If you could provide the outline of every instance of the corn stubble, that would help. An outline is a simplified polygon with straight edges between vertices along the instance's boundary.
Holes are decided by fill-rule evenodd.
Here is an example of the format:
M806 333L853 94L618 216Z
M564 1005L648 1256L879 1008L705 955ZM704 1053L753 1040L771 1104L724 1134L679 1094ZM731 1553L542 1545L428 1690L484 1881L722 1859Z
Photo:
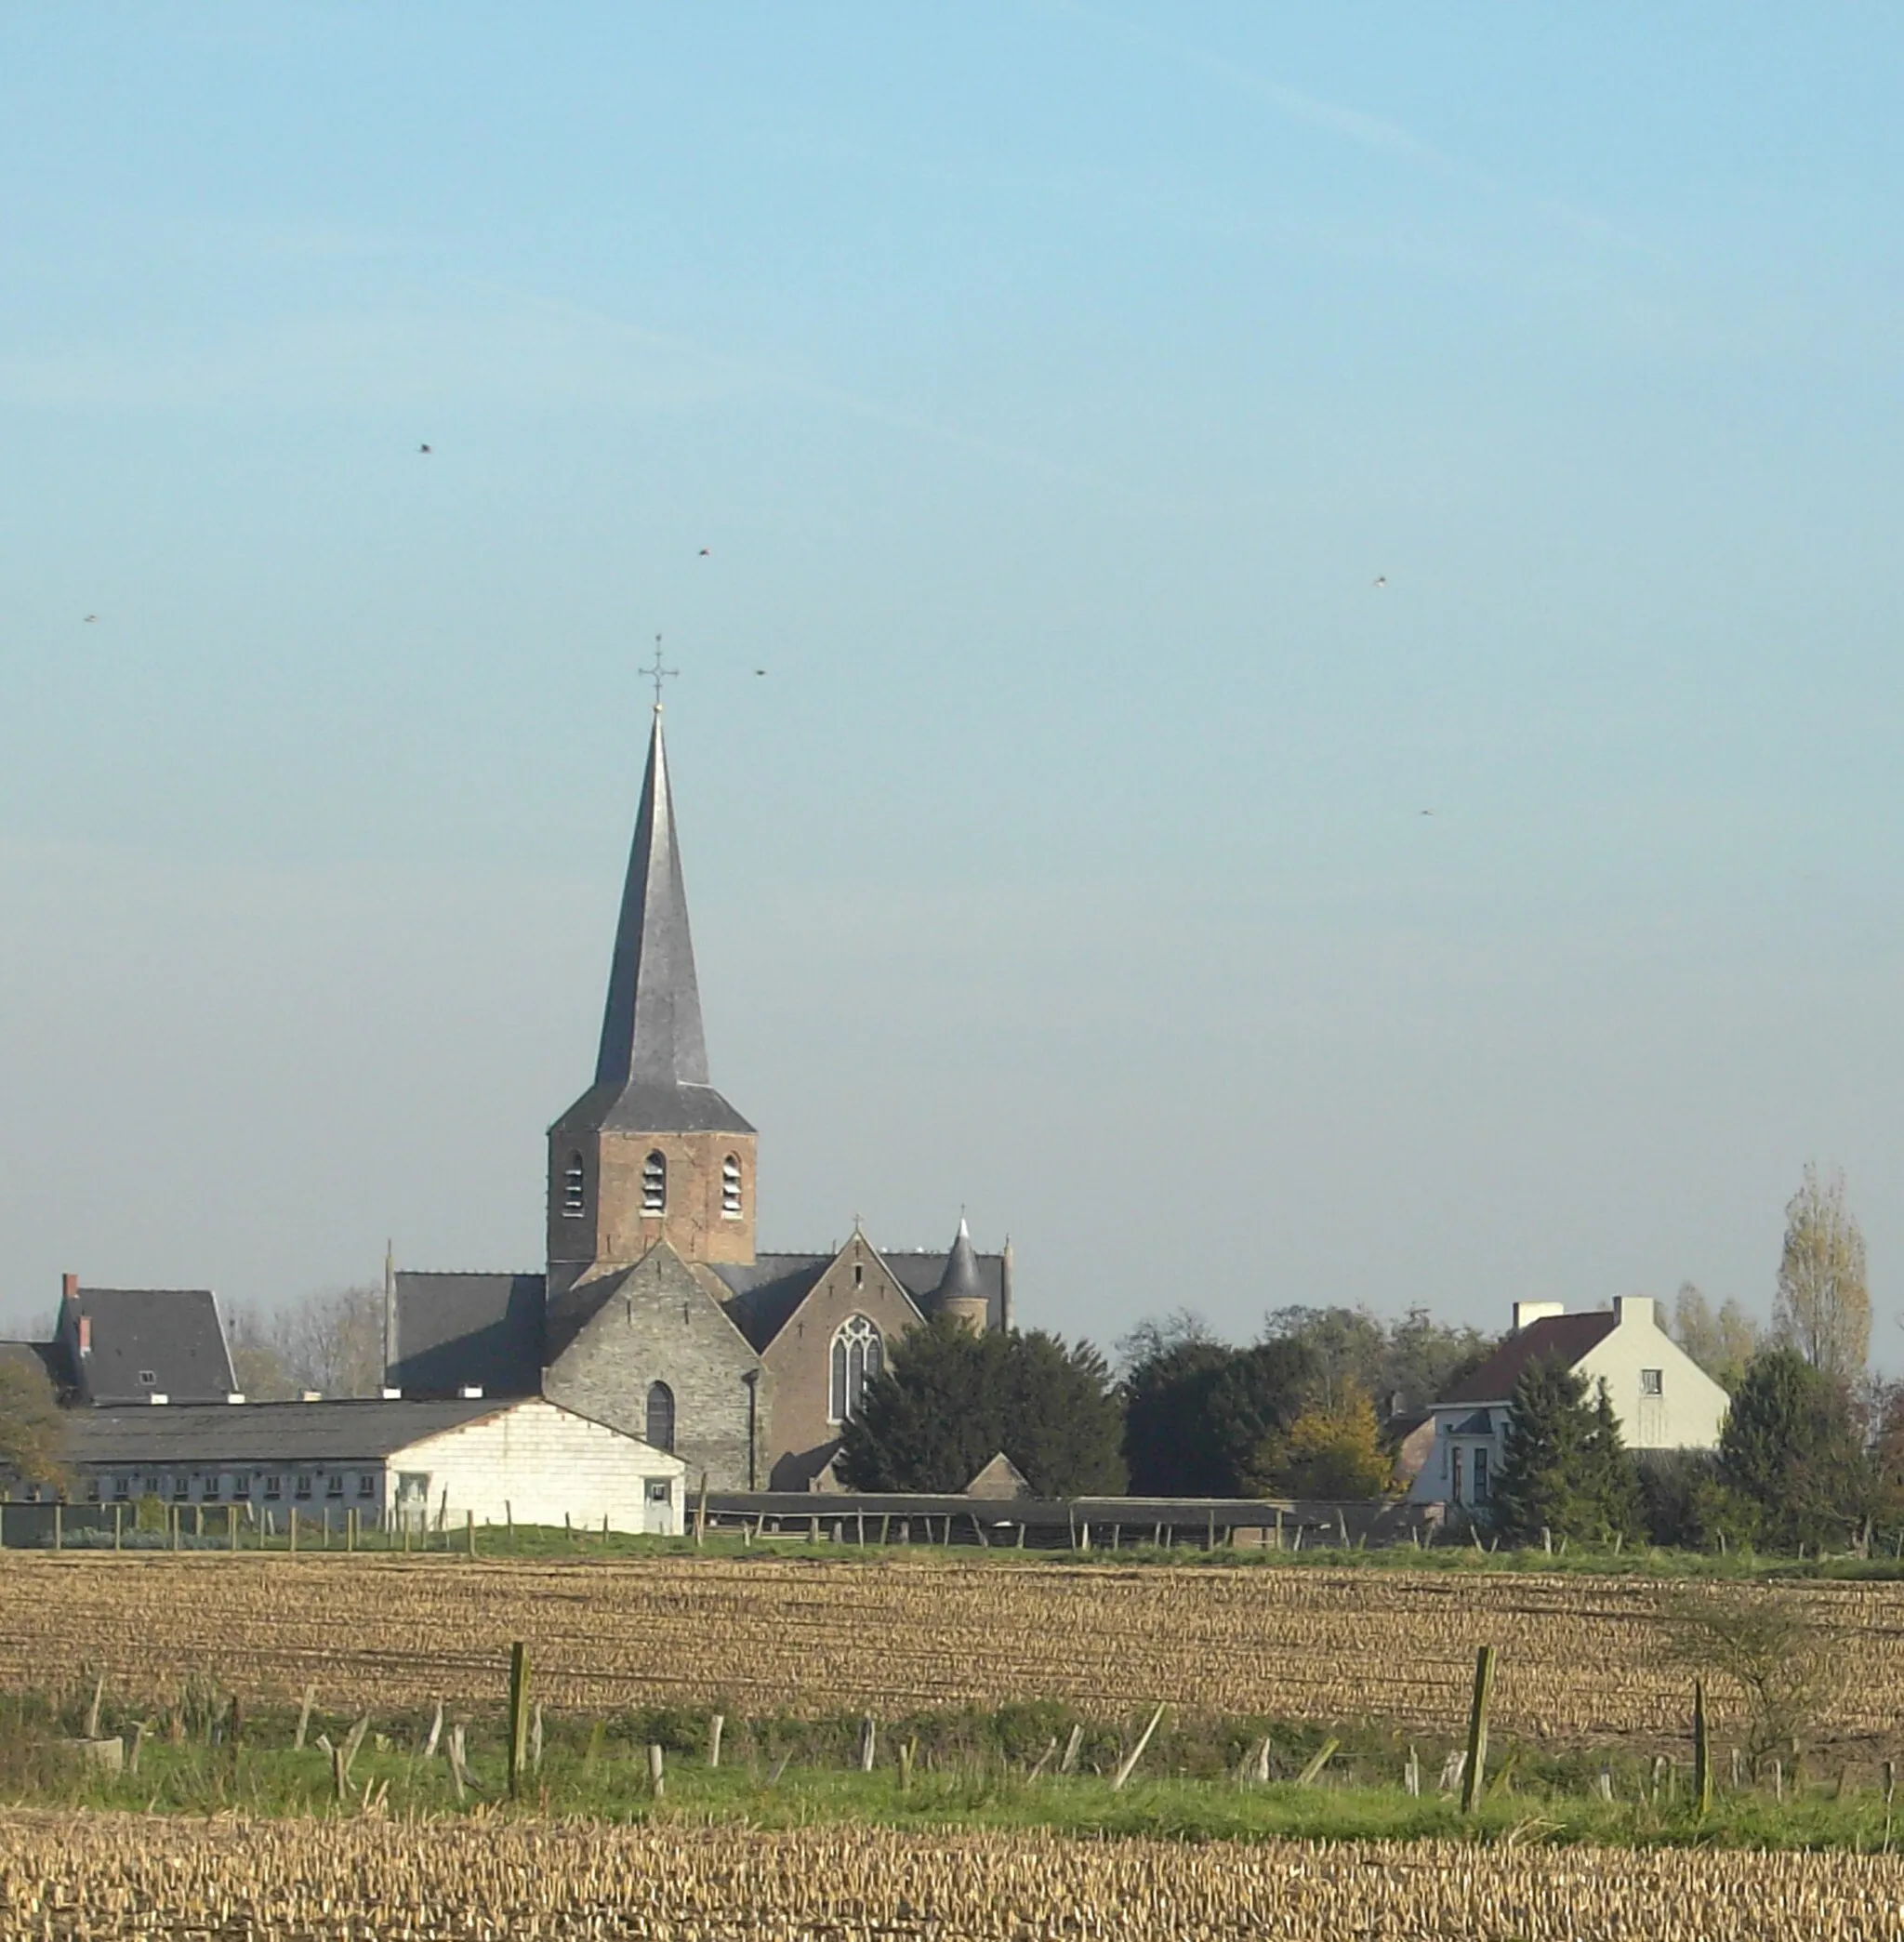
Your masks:
M463 1942L463 1938L749 1937L1247 1936L1319 1942L1347 1935L1476 1938L1699 1938L1699 1942L1838 1942L1897 1933L1904 1862L1881 1857L1674 1850L1642 1853L1418 1843L1192 1845L1138 1841L1084 1842L1032 1833L917 1833L868 1828L766 1831L519 1823L258 1822L103 1816L71 1817L0 1813L0 1930L56 1941L267 1935L299 1942Z

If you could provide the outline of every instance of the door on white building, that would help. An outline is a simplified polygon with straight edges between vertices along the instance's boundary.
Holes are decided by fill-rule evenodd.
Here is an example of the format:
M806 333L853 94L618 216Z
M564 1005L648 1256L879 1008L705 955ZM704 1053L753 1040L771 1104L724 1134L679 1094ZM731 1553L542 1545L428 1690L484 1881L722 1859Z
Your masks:
M671 1483L668 1478L646 1480L644 1487L644 1531L651 1534L669 1534L671 1526Z
M403 1527L417 1530L428 1528L430 1478L428 1473L400 1473L397 1479L396 1514L399 1525Z

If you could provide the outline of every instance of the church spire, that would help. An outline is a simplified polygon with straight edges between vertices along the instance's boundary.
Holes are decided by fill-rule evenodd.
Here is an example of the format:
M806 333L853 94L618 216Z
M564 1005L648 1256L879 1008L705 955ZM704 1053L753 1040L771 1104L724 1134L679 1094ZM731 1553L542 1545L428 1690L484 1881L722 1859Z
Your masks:
M674 1088L710 1085L700 1003L662 727L662 708L656 701L641 797L622 898L596 1070L596 1083Z

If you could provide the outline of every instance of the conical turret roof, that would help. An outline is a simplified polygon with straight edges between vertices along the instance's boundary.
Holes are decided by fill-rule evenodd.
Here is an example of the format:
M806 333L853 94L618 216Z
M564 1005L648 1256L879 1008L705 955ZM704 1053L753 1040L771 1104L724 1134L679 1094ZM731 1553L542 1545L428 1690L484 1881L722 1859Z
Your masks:
M986 1299L966 1219L961 1216L958 1232L944 1272L932 1298L933 1307L942 1308L957 1301L985 1302Z

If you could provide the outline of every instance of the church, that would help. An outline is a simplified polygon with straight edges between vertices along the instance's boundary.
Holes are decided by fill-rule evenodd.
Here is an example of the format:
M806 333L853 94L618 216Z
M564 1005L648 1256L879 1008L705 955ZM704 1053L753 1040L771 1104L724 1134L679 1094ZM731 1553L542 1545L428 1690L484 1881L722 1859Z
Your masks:
M538 1396L680 1457L691 1481L726 1491L827 1489L843 1427L895 1340L936 1314L980 1331L1012 1327L1012 1251L979 1253L962 1219L947 1252L880 1252L857 1227L837 1253L760 1252L755 1229L759 1133L711 1083L658 700L613 954L594 1079L548 1131L546 1268L530 1274L385 1272L386 1384L404 1398Z

